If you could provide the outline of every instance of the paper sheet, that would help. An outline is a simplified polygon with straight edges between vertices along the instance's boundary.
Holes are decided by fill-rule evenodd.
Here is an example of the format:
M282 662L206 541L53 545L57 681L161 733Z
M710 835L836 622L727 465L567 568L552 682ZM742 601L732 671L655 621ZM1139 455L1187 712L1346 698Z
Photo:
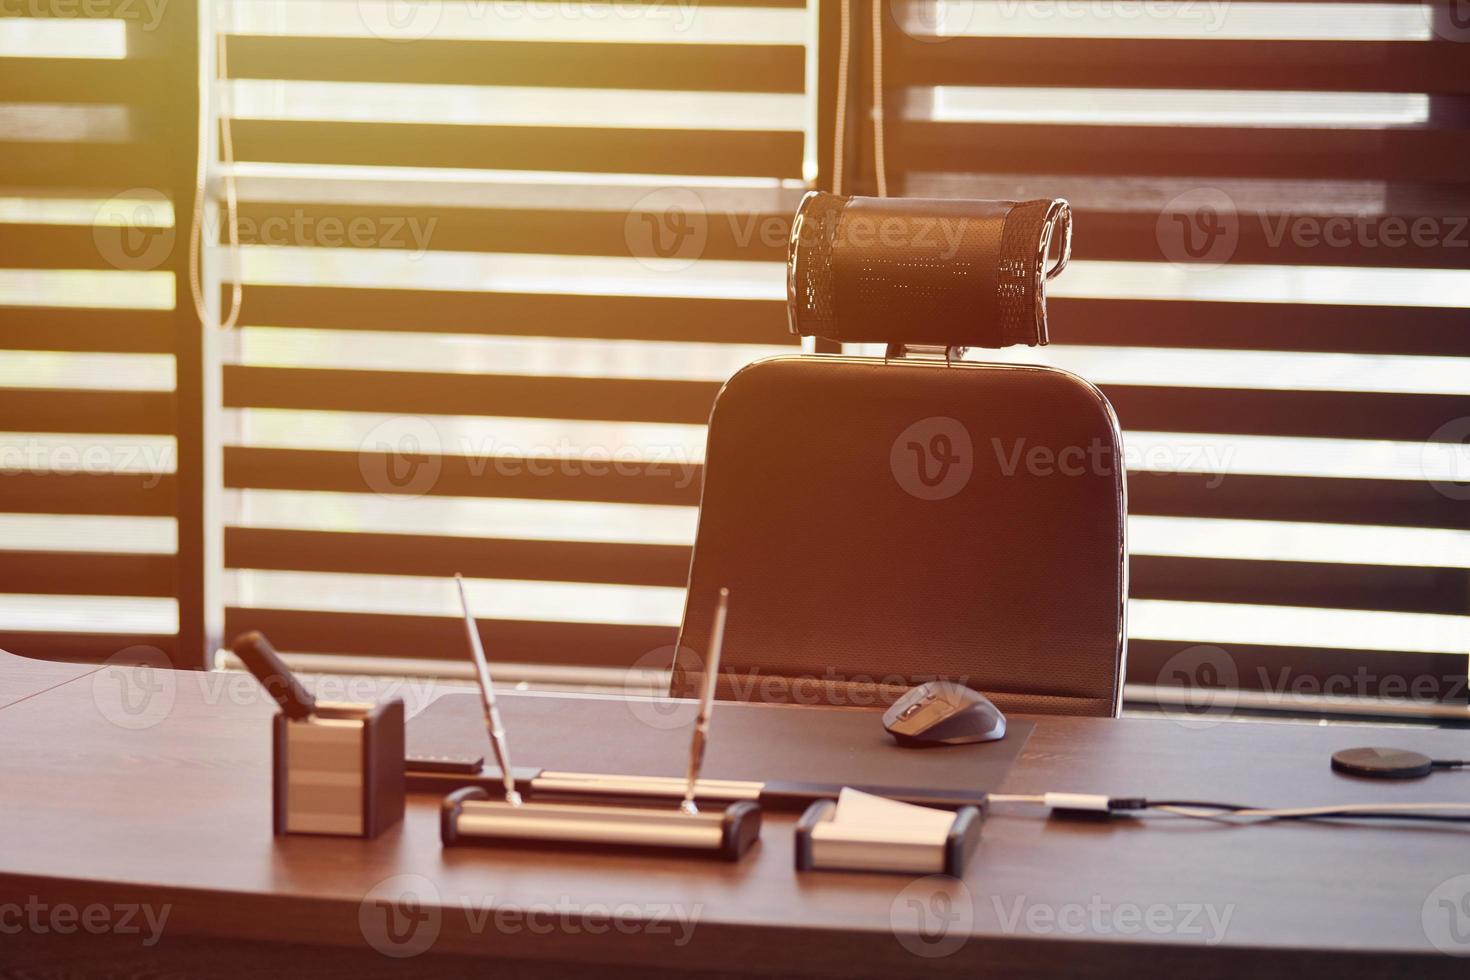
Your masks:
M832 823L847 826L878 827L892 827L912 831L946 833L956 818L953 812L925 807L892 800L845 787L840 792Z

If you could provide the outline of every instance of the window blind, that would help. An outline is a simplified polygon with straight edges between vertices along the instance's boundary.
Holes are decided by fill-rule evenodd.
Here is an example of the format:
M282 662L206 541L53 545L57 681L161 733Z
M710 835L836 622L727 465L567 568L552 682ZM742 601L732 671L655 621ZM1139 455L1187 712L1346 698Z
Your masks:
M140 647L144 658L175 654L180 626L179 579L183 566L198 561L198 548L177 517L180 421L176 414L177 290L182 251L175 247L174 220L179 186L187 187L193 132L194 23L191 12L138 2L65 3L33 0L5 7L0 23L0 318L0 630L0 647L30 655L99 659Z
M225 634L262 628L283 652L460 660L463 639L449 574L463 572L493 660L625 667L675 641L695 524L705 421L720 383L750 359L791 349L784 316L784 253L788 223L811 167L815 107L807 88L811 13L788 0L702 4L234 2L219 9L230 78L220 107L232 127L235 163L213 162L214 186L228 173L238 182L243 298L239 328L224 337Z
M1228 686L1272 692L1464 700L1470 635L1470 373L1470 189L1464 164L1470 147L1470 33L1447 4L1271 2L1157 4L906 0L885 5L882 84L890 190L909 196L1067 197L1076 211L1075 262L1051 289L1052 348L1005 352L1001 358L1052 363L1097 381L1119 411L1130 470L1130 684ZM860 113L861 178L874 174L873 119Z

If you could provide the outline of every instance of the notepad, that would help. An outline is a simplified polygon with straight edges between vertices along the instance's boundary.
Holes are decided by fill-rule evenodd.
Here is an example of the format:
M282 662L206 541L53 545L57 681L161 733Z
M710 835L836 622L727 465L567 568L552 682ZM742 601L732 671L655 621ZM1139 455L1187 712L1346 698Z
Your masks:
M954 812L905 803L844 787L835 804L830 800L819 801L810 806L797 827L797 867L801 870L819 869L962 874L964 862L978 841L981 816L980 810L970 806Z
M894 830L905 836L911 835L943 838L954 822L955 813L893 800L867 793L845 786L840 792L835 812L828 825L843 830Z

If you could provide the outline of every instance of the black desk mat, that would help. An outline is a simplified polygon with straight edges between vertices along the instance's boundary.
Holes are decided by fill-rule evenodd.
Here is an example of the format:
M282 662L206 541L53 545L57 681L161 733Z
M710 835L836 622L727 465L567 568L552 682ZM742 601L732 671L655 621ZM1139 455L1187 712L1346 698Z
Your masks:
M877 711L721 702L714 713L703 776L709 778L904 787L995 792L1036 726L1029 720L1009 719L1007 737L996 742L914 749L898 747L882 726ZM686 771L694 711L689 703L594 697L531 695L508 692L497 695L514 767L590 773L682 777ZM408 760L438 758L492 760L477 693L445 693L406 723Z

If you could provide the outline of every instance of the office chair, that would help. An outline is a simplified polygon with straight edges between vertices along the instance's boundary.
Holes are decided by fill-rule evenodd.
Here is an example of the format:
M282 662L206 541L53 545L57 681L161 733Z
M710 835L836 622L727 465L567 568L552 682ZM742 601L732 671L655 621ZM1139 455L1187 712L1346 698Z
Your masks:
M670 693L693 697L704 680L700 660L721 586L732 592L717 693L724 699L885 706L914 684L939 676L985 691L1003 711L1109 716L1119 711L1124 660L1125 494L1119 431L1110 404L1096 387L1058 368L958 361L956 347L1046 343L1044 281L1066 265L1071 221L1065 202L971 202L844 198L815 193L803 202L794 230L788 271L792 330L842 341L886 344L886 356L799 355L770 358L745 367L723 386L710 417L701 509ZM911 232L938 214L963 224L954 256L903 245L897 232L882 246L856 241L852 221L887 222Z

